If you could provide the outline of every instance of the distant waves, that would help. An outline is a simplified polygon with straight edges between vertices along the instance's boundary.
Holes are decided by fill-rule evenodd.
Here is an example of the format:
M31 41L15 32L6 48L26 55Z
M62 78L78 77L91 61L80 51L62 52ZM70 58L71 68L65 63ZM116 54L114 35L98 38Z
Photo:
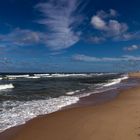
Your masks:
M20 78L29 78L33 79L44 78L52 78L50 77L54 78L53 77L59 78L64 77L87 77L96 76L100 76L104 74L102 73L93 73L89 74L36 74L28 75L30 74L22 75L4 75L2 76L1 74L0 79L1 80L5 79L12 80Z

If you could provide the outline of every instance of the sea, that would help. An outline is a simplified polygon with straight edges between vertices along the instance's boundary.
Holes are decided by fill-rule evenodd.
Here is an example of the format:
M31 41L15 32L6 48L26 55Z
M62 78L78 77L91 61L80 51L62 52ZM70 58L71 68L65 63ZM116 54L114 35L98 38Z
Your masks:
M83 98L95 94L99 94L106 91L112 91L113 89L117 89L126 87L138 84L133 81L130 82L128 75L124 73L0 73L0 132L12 127L23 124L29 120L40 115L48 114L59 110L65 107L79 102L81 98Z

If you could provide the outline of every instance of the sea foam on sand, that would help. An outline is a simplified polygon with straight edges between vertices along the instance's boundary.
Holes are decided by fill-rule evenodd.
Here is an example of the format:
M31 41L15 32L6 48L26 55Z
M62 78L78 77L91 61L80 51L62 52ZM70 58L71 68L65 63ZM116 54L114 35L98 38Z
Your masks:
M8 101L4 102L1 108L2 110L0 114L0 132L1 132L11 127L12 127L23 124L27 121L39 115L48 114L56 111L60 109L65 106L73 104L79 101L79 98L77 97L72 97L62 96L58 98L52 98L45 100L37 100L22 102L24 101Z

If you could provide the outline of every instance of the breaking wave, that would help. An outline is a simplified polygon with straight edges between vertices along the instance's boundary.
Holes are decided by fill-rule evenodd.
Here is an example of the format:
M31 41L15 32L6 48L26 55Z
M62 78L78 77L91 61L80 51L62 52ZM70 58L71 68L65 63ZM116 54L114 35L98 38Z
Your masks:
M5 79L10 79L11 80L19 78L28 78L30 76L28 75L6 75Z
M81 91L82 90L74 90L76 91L71 91L66 93L66 95L72 95Z
M10 89L14 88L13 84L3 84L5 85L0 85L0 91L3 90Z
M106 87L114 85L121 83L122 80L125 80L129 78L128 75L124 75L123 77L111 80L107 83L102 86Z

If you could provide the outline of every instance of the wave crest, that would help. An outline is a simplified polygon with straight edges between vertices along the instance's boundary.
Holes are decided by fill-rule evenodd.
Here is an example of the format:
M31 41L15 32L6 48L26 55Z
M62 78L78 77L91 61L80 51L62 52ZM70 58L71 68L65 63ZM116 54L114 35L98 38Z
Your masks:
M124 75L123 77L111 80L106 84L102 86L106 87L118 84L123 80L125 80L129 78L128 75Z
M0 90L3 90L10 89L14 88L13 84L3 84L5 85L0 85Z

